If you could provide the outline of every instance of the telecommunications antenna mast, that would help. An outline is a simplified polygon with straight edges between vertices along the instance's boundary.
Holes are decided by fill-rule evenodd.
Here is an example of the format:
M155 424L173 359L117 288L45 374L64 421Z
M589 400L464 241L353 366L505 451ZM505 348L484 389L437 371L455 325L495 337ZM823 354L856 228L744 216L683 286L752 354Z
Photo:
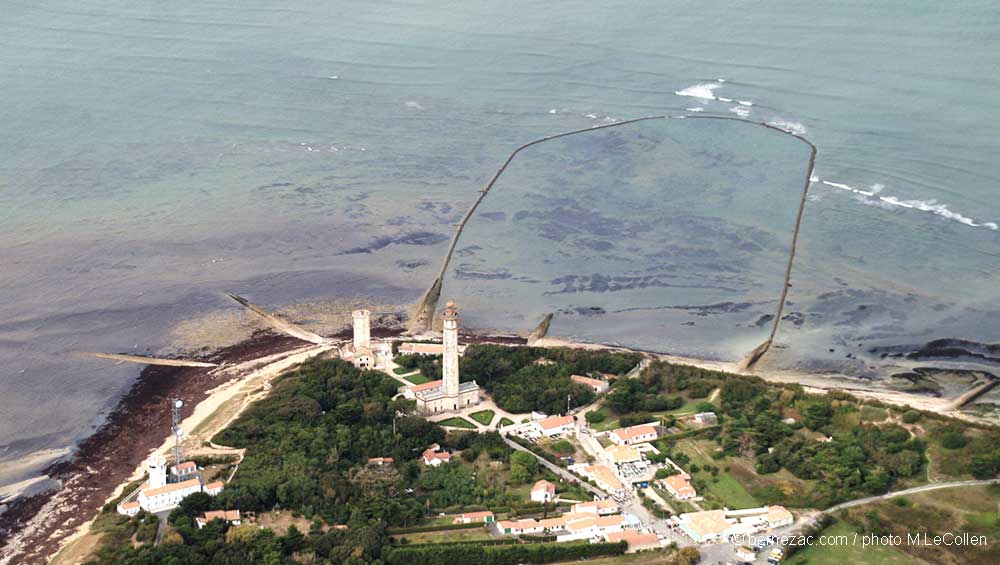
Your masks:
M180 410L183 406L183 401L179 399L173 400L172 411L172 430L174 437L174 445L173 449L174 465L178 467L181 463L182 457L181 439L183 432L180 426Z

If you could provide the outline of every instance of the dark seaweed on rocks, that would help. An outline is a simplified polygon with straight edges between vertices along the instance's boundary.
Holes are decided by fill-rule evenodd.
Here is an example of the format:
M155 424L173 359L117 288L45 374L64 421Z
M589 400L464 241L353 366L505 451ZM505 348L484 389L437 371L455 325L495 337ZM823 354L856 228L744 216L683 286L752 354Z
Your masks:
M366 246L353 248L339 253L343 255L370 253L380 250L393 244L408 245L418 245L423 246L434 245L449 239L446 235L440 233L420 231L404 233L391 236L385 236L377 238Z
M151 450L161 445L170 428L170 399L179 398L185 401L181 416L186 418L210 390L233 377L211 374L212 369L183 367L146 366L133 386L94 434L79 444L73 456L60 460L42 472L63 483L62 489L12 501L7 511L0 515L0 548L4 548L11 535L20 531L42 506L58 494L64 494L73 504L60 504L49 512L42 524L28 533L24 546L30 553L11 556L14 563L45 563L45 557L55 551L62 538L93 515L94 509L100 507L119 484L125 481ZM294 349L306 345L300 340L267 332L259 332L246 341L223 349L204 359L208 361L238 363Z
M1000 364L1000 344L981 343L969 340L954 338L944 338L931 341L921 346L905 345L874 347L868 351L873 354L891 357L904 357L908 359L940 359L959 360L963 359L994 364Z

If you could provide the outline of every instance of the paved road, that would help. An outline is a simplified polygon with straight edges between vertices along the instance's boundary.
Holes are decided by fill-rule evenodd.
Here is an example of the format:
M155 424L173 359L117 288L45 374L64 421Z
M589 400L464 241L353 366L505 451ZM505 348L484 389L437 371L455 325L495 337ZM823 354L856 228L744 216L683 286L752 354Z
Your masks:
M1000 479L993 479L989 480L980 480L958 481L925 485L889 493L882 495L858 499L842 503L831 507L821 512L823 513L832 513L844 509L889 499L900 496L922 492L941 489L971 486L979 486L993 484L1000 482Z
M165 510L167 511L162 511L155 514L159 519L154 545L158 545L161 543L167 524L168 519L170 514L171 514L172 510Z
M564 479L568 482L573 483L577 483L586 490L602 498L608 498L608 494L594 486L567 471L532 452L526 448L504 436L502 436L505 443L515 450L523 451L532 455L538 460L540 464Z

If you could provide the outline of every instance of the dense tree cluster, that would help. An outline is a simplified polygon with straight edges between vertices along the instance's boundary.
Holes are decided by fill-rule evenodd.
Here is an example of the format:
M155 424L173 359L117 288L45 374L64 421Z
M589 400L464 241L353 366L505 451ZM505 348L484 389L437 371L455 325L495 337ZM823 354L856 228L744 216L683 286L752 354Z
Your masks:
M462 380L476 380L493 398L499 407L512 412L538 411L550 414L565 413L568 396L571 408L593 401L594 393L589 387L571 382L569 377L574 374L605 373L620 376L633 368L641 358L638 354L629 354L556 348L518 347L479 344L470 346L461 360Z
M852 425L845 429L833 426L835 413L857 411L857 405L829 398L803 394L771 386L754 379L733 376L726 380L720 394L721 406L726 418L718 440L727 454L755 455L757 472L767 474L785 468L799 478L817 480L809 503L817 507L824 507L847 499L886 492L899 479L916 475L923 469L925 444L900 426ZM808 429L820 432L818 437L796 434L795 427L782 422L782 409L794 405Z
M394 357L394 362L403 367L409 369L419 369L421 373L427 378L431 380L438 380L442 378L441 355L401 354Z
M637 379L621 379L616 382L607 399L607 404L616 414L626 414L634 412L654 412L677 409L684 405L682 394L691 399L706 398L722 381L724 374L684 365L677 365L662 361L658 361L649 365Z
M308 517L317 515L329 523L345 523L353 517L382 520L391 525L410 524L422 515L420 505L411 497L399 496L406 486L405 481L419 472L414 461L428 444L442 441L445 435L439 427L420 418L408 416L396 418L396 413L412 408L407 401L393 399L399 384L382 373L358 370L348 363L337 360L315 360L306 363L288 377L277 383L268 397L254 404L235 422L213 440L218 444L250 447L233 480L218 498L221 505L242 510L268 510L275 507L296 509ZM368 458L381 456L395 457L403 476L396 472L379 474L362 469ZM398 433L393 435L393 419Z

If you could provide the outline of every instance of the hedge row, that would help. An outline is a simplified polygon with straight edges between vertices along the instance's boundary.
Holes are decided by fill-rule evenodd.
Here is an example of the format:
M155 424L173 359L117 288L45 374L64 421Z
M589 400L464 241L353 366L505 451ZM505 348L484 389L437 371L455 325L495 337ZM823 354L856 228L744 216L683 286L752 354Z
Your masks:
M385 530L388 535L395 535L436 531L447 530L456 530L465 529L484 528L483 522L473 522L475 523L463 524L429 525L414 526L403 528L389 528Z
M497 565L538 564L594 557L620 555L626 551L628 545L622 541L618 543L582 544L560 543L495 546L469 545L426 546L420 545L394 547L383 553L387 565L409 565L415 563L475 563L479 565Z

